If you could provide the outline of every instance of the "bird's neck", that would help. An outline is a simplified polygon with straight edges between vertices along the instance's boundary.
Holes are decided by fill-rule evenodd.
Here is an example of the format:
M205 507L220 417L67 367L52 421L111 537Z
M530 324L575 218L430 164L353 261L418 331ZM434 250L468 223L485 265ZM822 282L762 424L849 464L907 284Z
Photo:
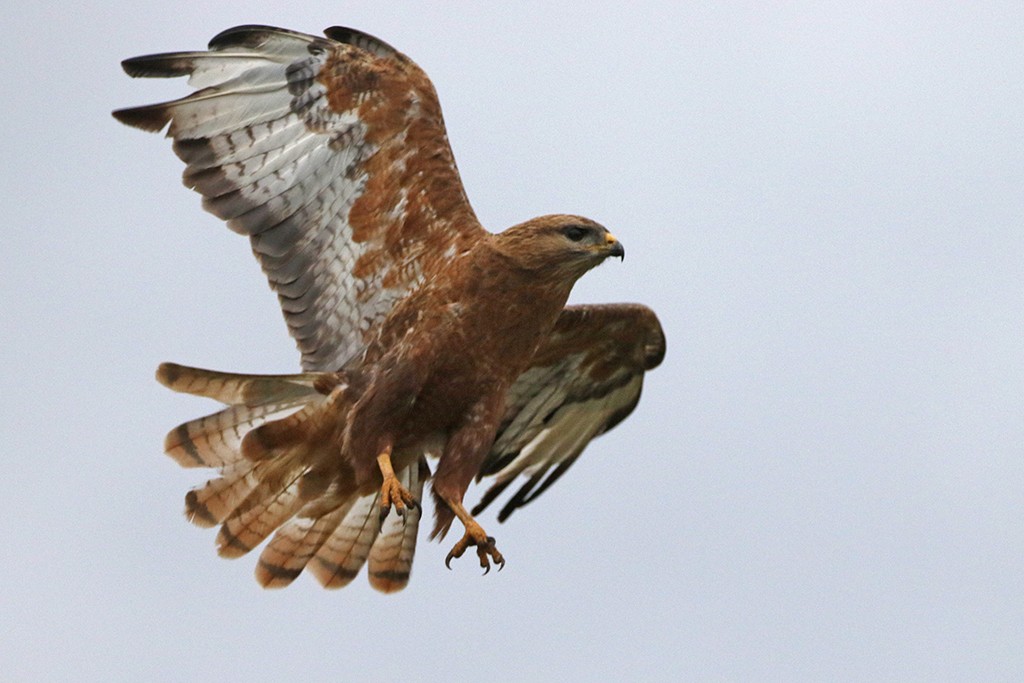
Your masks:
M457 328L462 331L473 330L473 343L479 353L500 355L510 367L525 367L541 340L549 334L565 305L572 287L573 281L518 267L504 255L483 245L451 264L450 277L442 279L448 284L440 298L447 301L451 315L458 319Z
M532 311L534 316L554 320L565 305L572 288L577 278L558 270L523 267L517 260L494 248L486 242L471 252L459 275L461 291L472 292L471 300L486 302L488 308L510 314L513 319L528 311Z

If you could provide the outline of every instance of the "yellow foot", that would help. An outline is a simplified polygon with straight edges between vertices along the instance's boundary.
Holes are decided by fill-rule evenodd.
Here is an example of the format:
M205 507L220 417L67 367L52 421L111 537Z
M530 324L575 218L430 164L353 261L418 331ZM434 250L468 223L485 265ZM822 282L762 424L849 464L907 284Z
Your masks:
M393 476L385 477L381 488L380 503L380 522L383 523L388 515L393 504L399 516L404 517L406 509L416 509L420 507L419 503L405 487Z
M505 560L495 546L495 539L486 535L486 533L479 524L471 519L466 525L466 531L464 535L455 545L446 557L445 563L447 568L451 569L450 560L460 558L470 546L476 546L476 551L485 575L491 570L490 557L499 567L499 571L505 566Z

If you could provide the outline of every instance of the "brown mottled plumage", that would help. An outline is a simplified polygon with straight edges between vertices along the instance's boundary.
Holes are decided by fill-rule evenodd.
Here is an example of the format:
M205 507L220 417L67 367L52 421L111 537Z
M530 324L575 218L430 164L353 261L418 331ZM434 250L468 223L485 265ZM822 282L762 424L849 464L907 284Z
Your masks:
M163 364L157 378L172 389L215 398L228 406L220 412L182 425L169 433L164 447L182 466L215 468L220 475L186 495L186 516L201 527L219 525L218 550L227 558L243 555L273 535L257 562L256 577L265 587L285 586L307 567L327 588L347 585L366 562L372 586L386 592L402 589L409 578L429 457L440 458L431 482L436 504L435 535L443 536L457 517L466 529L447 561L475 546L482 568L505 560L462 502L473 478L496 477L479 510L521 474L530 478L501 513L501 519L540 494L574 462L588 441L621 421L636 405L644 372L660 363L665 341L654 313L639 305L564 307L572 286L587 270L624 250L603 226L576 215L545 215L492 235L480 226L463 192L433 87L419 66L380 40L351 29L328 28L325 39L270 27L243 26L220 33L205 52L161 54L124 61L130 76L188 76L196 92L180 100L114 112L126 124L155 131L167 126L177 154L186 162L185 183L203 195L205 207L251 241L302 355L303 375L236 375Z

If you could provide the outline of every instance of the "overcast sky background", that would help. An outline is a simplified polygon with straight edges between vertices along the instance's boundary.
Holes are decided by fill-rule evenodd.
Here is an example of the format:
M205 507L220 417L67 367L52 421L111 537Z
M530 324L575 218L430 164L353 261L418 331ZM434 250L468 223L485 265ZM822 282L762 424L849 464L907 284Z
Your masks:
M576 10L539 3L437 3L431 8L380 2L207 3L202 10L146 0L130 3L23 4L6 15L0 63L3 80L5 248L0 311L4 493L0 499L0 671L12 680L384 680L388 679L1007 680L1024 678L1024 190L1024 7L1019 2L909 3L574 3ZM299 359L247 243L200 209L166 140L116 124L109 110L184 95L185 82L129 80L118 61L144 53L202 48L218 31L242 23L269 23L314 33L338 23L376 34L413 57L435 81L467 192L481 220L494 231L543 212L579 212L603 222L623 241L630 257L587 274L573 295L580 302L641 301L658 311L668 336L668 358L650 376L635 416L595 443L559 485L503 526L483 515L509 565L482 579L472 557L443 568L446 547L421 541L411 585L397 596L378 595L361 577L343 592L327 592L306 576L284 591L263 591L251 577L255 556L227 562L214 554L214 532L191 527L181 516L183 494L203 473L182 470L160 452L165 431L216 406L164 390L151 377L160 360L244 372L291 372Z

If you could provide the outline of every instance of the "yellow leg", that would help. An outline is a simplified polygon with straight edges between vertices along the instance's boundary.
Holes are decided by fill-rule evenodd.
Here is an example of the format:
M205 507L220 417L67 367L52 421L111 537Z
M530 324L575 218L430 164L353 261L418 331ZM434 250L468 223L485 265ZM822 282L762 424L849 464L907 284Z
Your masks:
M419 507L419 503L406 488L396 478L391 461L392 447L388 446L377 458L378 464L383 477L380 500L380 522L383 523L390 511L393 504L399 516L404 516L406 508L413 509Z

